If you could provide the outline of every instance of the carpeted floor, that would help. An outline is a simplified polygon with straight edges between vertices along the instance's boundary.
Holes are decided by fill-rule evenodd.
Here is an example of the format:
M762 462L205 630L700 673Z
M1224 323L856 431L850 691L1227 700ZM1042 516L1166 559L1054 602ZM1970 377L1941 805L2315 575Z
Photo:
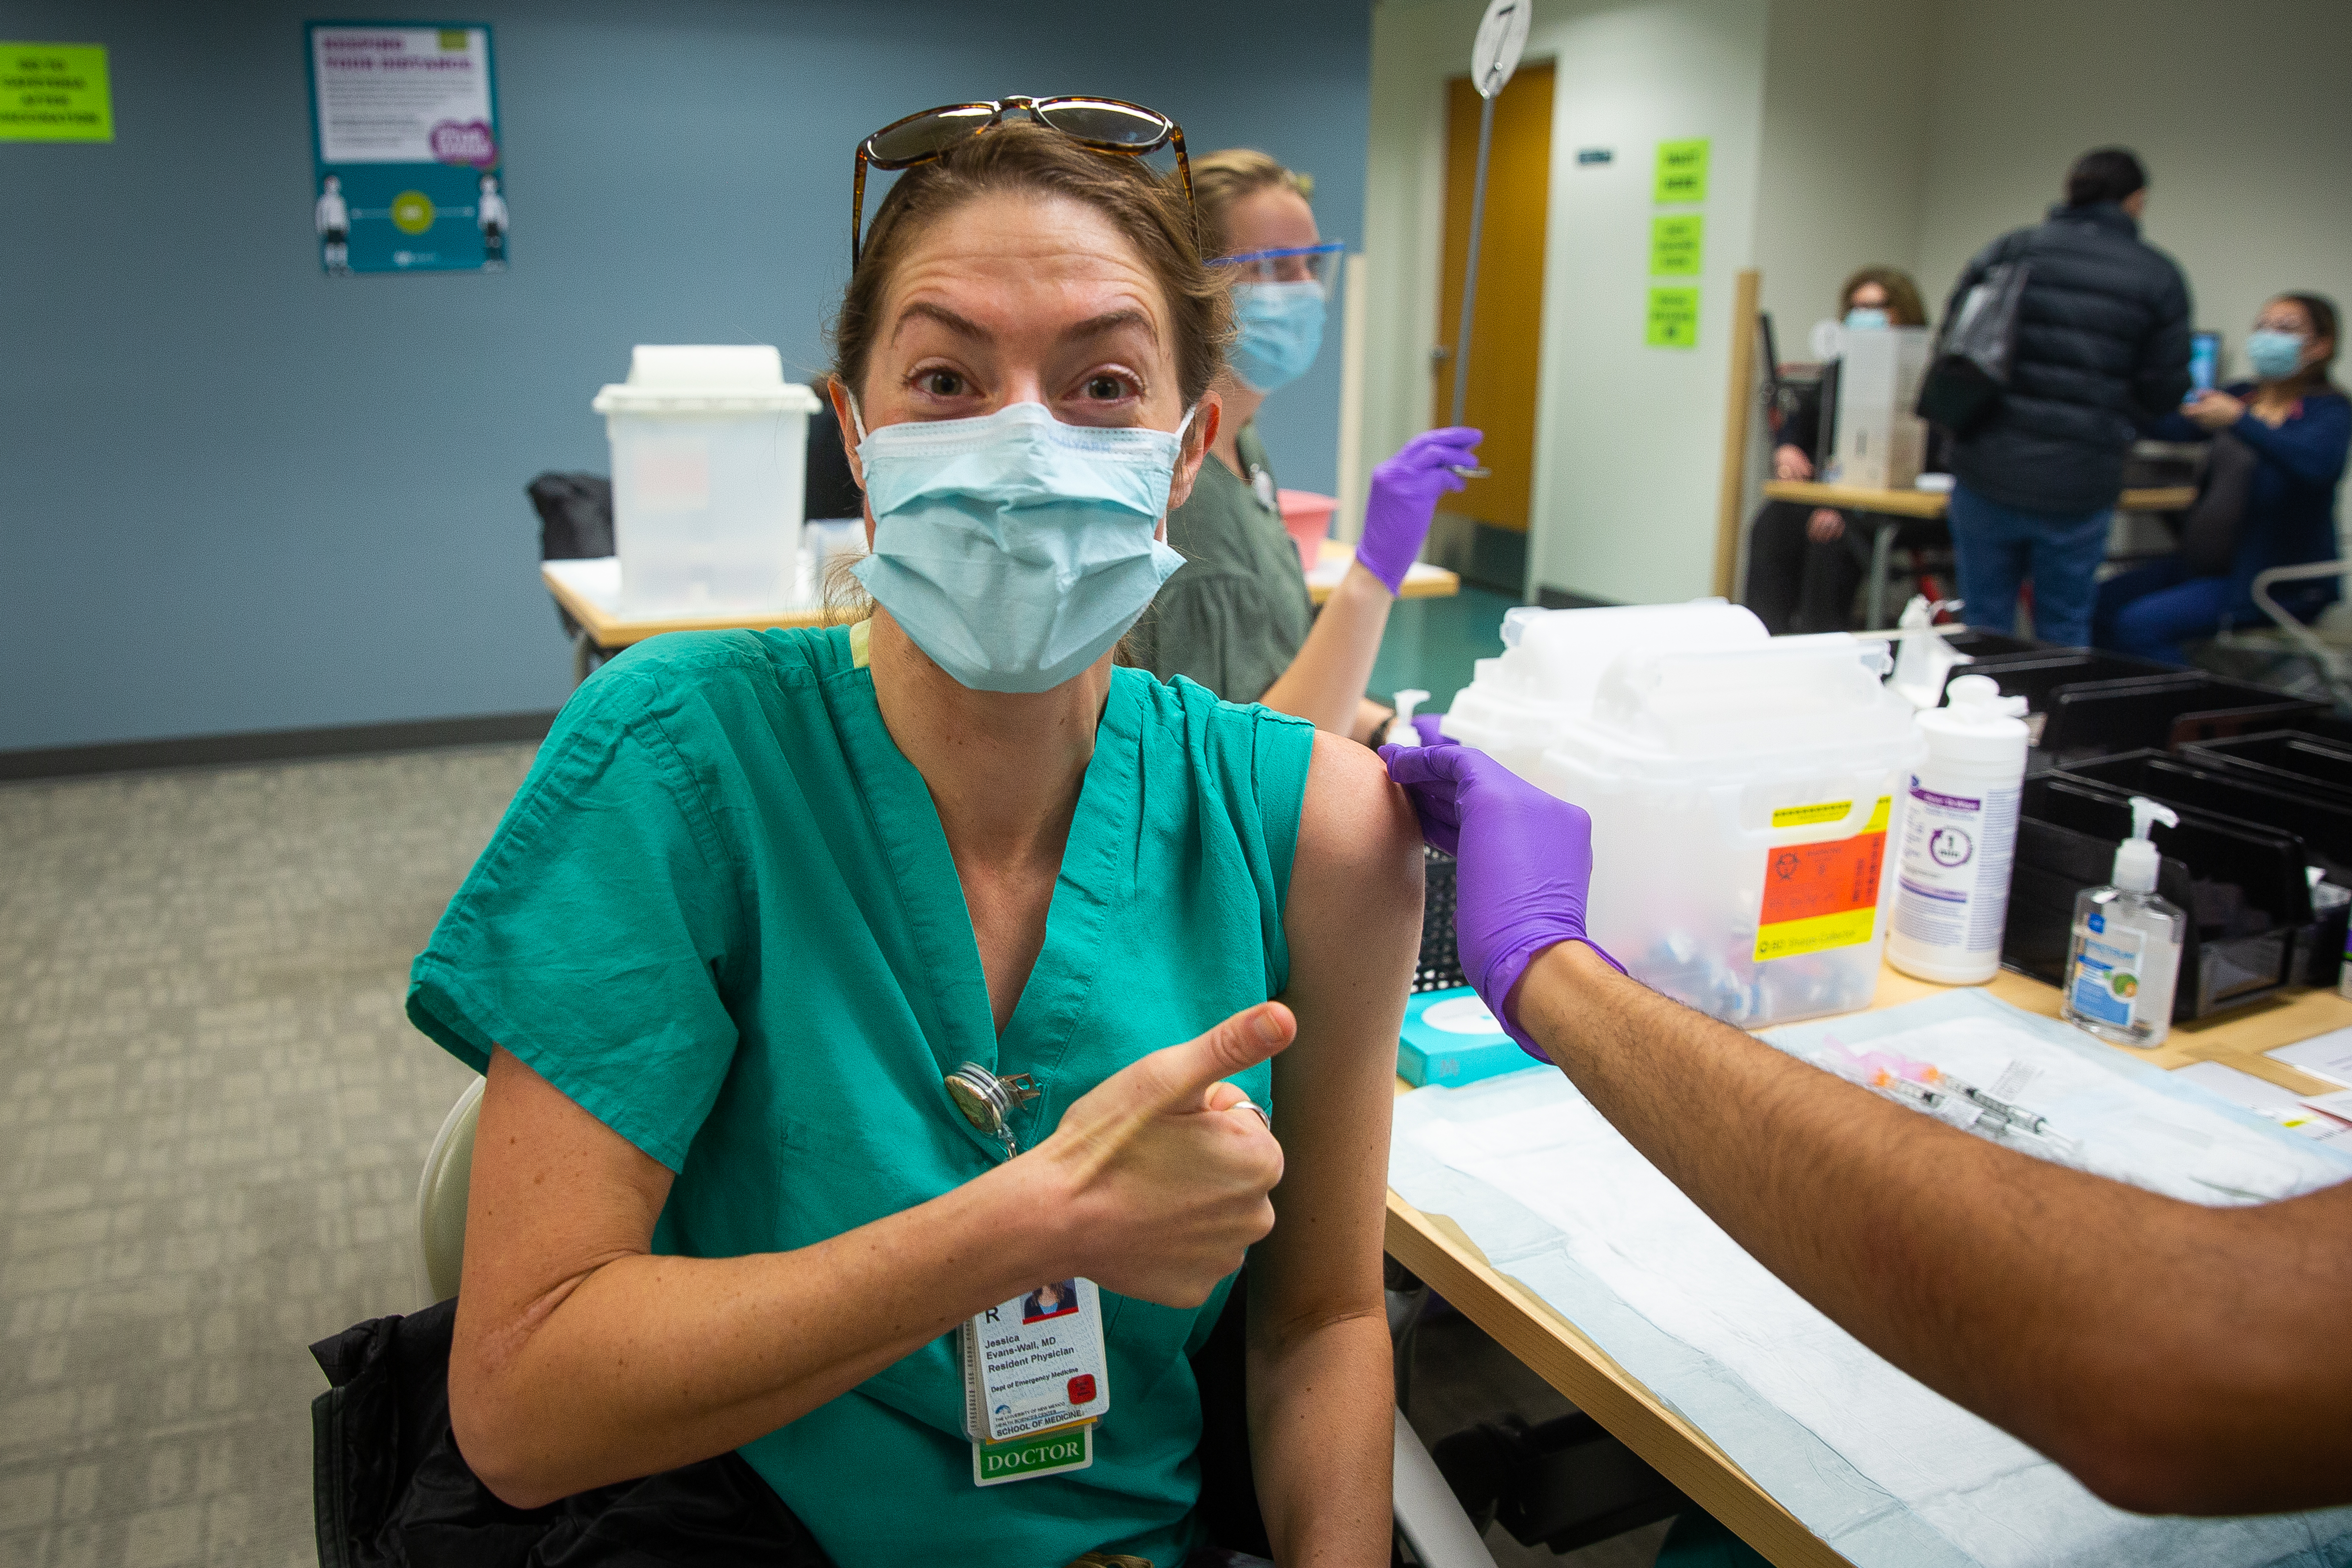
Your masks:
M468 1073L411 1030L400 1010L406 968L529 767L530 747L504 747L0 788L0 1568L110 1568L314 1563L308 1403L325 1385L305 1346L356 1320L419 1305L410 1264L415 1180L427 1145Z

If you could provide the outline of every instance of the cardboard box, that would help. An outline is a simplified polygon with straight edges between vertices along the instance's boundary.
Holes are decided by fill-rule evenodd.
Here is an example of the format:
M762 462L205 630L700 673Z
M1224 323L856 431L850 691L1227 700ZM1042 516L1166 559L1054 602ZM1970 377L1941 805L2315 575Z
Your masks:
M1829 482L1869 488L1911 489L1926 460L1927 425L1914 412L1932 347L1932 334L1921 328L1845 330L1838 383L1835 441L1830 470L1824 476Z

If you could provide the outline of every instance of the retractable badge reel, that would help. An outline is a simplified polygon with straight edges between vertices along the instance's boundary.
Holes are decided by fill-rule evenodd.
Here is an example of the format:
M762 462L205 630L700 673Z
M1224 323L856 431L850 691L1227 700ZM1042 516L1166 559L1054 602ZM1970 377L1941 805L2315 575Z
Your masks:
M965 1393L964 1426L971 1447L974 1486L990 1487L1090 1468L1094 1456L1094 1428L1109 1408L1110 1386L1098 1288L1091 1279L1073 1278L1046 1282L1033 1291L983 1310L961 1324L959 1340ZM943 1078L944 1085L960 1112L979 1131L1000 1141L1009 1159L1020 1152L1010 1119L1042 1094L1030 1074L999 1075L982 1064L967 1061Z
M1024 1073L1001 1077L981 1063L966 1061L946 1076L944 1083L949 1094L966 1119L982 1134L1000 1140L1009 1159L1020 1153L1010 1118L1021 1108L1039 1098L1042 1092L1035 1085L1032 1075Z

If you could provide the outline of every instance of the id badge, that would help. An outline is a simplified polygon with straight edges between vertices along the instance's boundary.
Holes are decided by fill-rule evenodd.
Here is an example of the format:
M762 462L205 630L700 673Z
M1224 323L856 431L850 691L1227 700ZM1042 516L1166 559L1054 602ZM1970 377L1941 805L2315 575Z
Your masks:
M961 1337L966 1399L965 1429L974 1448L974 1484L990 1485L1086 1468L1092 1462L1092 1425L1108 1412L1110 1396L1098 1289L1092 1281L1080 1279L1054 1281L977 1314L961 1325Z

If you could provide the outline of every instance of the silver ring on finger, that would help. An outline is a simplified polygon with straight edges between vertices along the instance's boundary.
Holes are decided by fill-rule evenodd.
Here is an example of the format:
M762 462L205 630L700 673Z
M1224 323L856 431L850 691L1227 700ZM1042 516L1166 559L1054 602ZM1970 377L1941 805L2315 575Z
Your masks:
M1251 1100L1245 1098L1226 1109L1245 1109L1255 1114L1265 1126L1270 1134L1271 1128L1270 1118L1265 1111L1259 1107Z

